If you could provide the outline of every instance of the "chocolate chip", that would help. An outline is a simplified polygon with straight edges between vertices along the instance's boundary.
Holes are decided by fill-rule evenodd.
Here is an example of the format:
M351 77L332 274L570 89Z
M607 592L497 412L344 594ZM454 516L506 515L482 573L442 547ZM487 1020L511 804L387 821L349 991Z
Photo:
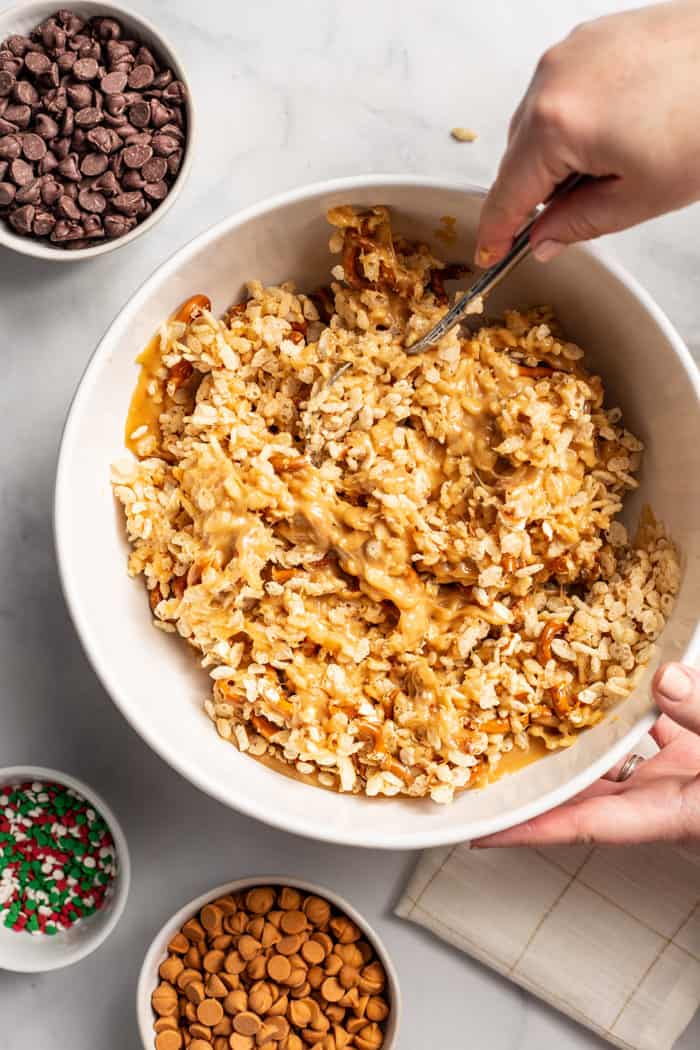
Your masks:
M157 128L161 128L171 120L173 114L172 110L165 106L157 99L152 99L150 104L151 112L151 124Z
M177 151L180 145L179 141L171 135L159 133L153 136L152 141L152 147L155 154L167 157Z
M100 82L100 88L103 93L108 96L113 95L117 95L123 91L127 84L127 75L123 72L112 72L105 75Z
M120 184L112 171L108 170L95 181L95 188L101 191L106 197L111 197L120 192Z
M21 150L21 141L16 135L5 135L0 138L0 158L11 160L20 156Z
M65 87L62 86L47 92L43 99L45 109L50 113L56 116L60 116L66 110L68 103L66 91Z
M171 135L181 143L184 139L183 131L176 125L172 123L168 123L160 129L161 133Z
M153 82L152 87L153 88L161 90L173 81L173 74L171 70L164 70L156 75Z
M69 51L65 51L57 57L57 63L60 73L65 74L71 71L77 59L75 53Z
M65 179L74 182L79 182L81 177L77 162L77 158L75 154L70 154L60 161L57 168L58 173Z
M167 157L168 172L173 176L177 174L181 165L182 158L183 154L183 150L179 150Z
M60 243L65 241L81 239L84 233L83 227L73 221L63 219L59 219L56 224L50 236L51 241Z
M62 135L68 137L73 134L75 123L75 115L72 107L67 107L64 112L61 127L61 131Z
M39 173L43 175L49 173L57 167L58 163L58 159L53 151L49 150L40 161L38 167Z
M163 180L158 180L158 181L146 183L143 189L145 195L152 200L157 201L163 200L168 195L168 184Z
M38 161L42 159L47 151L46 143L39 135L32 133L25 133L22 138L22 149L25 157L31 161Z
M42 27L41 36L42 42L47 50L59 54L65 50L67 42L67 33L51 20Z
M20 128L24 129L29 125L31 118L31 110L28 105L20 104L13 104L6 107L4 115L5 119L15 124Z
M84 231L87 237L93 239L105 237L104 230L100 216L96 214L87 214L83 220L83 225Z
M75 115L75 123L82 127L89 128L93 127L102 121L102 111L96 107L89 106L79 110Z
M36 88L28 81L20 80L15 82L12 92L12 96L15 101L23 105L33 106L39 101L39 94Z
M41 74L38 80L42 87L46 87L49 88L58 86L60 77L59 76L59 70L56 63L51 63L49 69L46 73Z
M34 127L35 133L45 140L50 140L56 137L59 131L58 125L54 119L45 113L40 113L35 117Z
M93 104L93 93L90 87L84 83L76 83L66 85L67 96L71 105L78 109L89 107Z
M106 199L100 192L89 189L82 189L77 197L80 205L85 211L93 213L100 214L104 211L107 205Z
M144 144L133 144L124 149L123 156L123 160L126 167L134 169L139 169L153 157L153 150L150 145Z
M28 203L35 204L39 203L41 196L41 183L38 178L34 178L21 187L16 194L16 199L17 203L24 204Z
M4 119L4 117L0 117L0 135L3 136L11 134L19 130L18 129L17 125L11 122Z
M51 62L48 56L44 53L36 51L30 51L25 58L25 65L28 70L36 76L48 73L51 67Z
M58 20L62 25L69 37L72 37L80 33L85 26L85 20L75 13L68 9L63 8L59 10L56 16Z
M77 221L80 217L80 209L72 198L67 195L63 195L58 199L56 211L62 216L67 219L72 219Z
M49 181L44 182L41 188L41 196L42 200L47 206L53 206L62 194L62 189L59 183L52 179L48 180Z
M93 20L92 24L99 38L104 41L117 40L121 37L121 24L114 19L106 17L102 18L97 18Z
M48 236L56 224L56 220L53 214L48 211L41 211L37 210L32 225L32 232L37 236Z
M99 175L106 171L108 164L108 158L106 154L99 152L94 152L85 155L82 160L80 165L82 173L90 177Z
M111 116L122 116L126 107L126 99L124 95L120 92L106 96L105 107Z
M20 234L27 234L31 232L32 225L35 214L35 208L31 203L12 211L9 216L10 225Z
M119 212L128 217L134 217L142 210L144 203L144 199L142 193L138 191L129 192L118 194L112 199L112 206Z
M141 173L144 179L149 182L158 182L165 178L168 169L166 159L162 157L153 157L145 163L141 169Z
M18 34L14 34L5 41L5 45L13 55L21 57L25 55L27 51L31 48L31 40L24 36Z
M128 112L129 119L134 126L142 128L148 125L150 118L150 106L148 102L144 101L139 101L130 105Z
M12 90L13 86L15 82L15 78L13 74L4 70L0 70L0 96L3 97L8 96Z
M183 102L186 98L186 90L184 85L180 80L175 80L166 86L163 92L163 98L173 101Z
M155 74L151 65L143 64L139 64L134 67L128 78L128 84L131 89L136 90L142 90L150 86L154 79Z
M6 160L0 160L0 181L3 181L7 172L9 168L9 162Z
M9 205L14 199L16 195L16 187L11 182L0 182L0 207Z
M76 61L73 67L73 75L78 79L82 81L89 81L95 78L98 72L98 63L94 57L84 57Z
M114 238L122 236L135 227L137 219L123 215L107 215L104 220L104 229L108 238Z
M127 190L135 190L142 189L145 185L145 181L138 170L129 170L124 175L122 179L122 187Z
M70 151L71 141L69 137L61 137L61 138L53 140L52 145L53 151L58 159L61 160L68 156Z
M77 128L73 134L71 142L73 152L81 152L86 148L87 134L83 129Z
M30 182L34 177L34 171L31 165L21 159L14 159L10 166L10 176L14 183L19 186L23 186Z

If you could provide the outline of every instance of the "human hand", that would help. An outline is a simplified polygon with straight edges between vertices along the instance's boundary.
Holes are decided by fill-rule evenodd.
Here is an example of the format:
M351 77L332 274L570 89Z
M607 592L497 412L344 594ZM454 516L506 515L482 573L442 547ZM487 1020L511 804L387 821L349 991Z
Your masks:
M580 843L619 845L653 841L674 841L682 844L700 846L700 673L681 664L667 664L658 670L652 684L653 695L662 714L651 732L660 750L656 755L640 764L628 780L616 782L619 766L570 802L521 825L474 842L472 847L521 846L541 846Z
M695 0L676 0L584 23L542 56L526 93L512 118L507 146L497 177L483 205L475 260L482 266L492 265L506 253L516 232L534 210L570 172L578 172L597 177L552 206L536 225L531 236L534 256L544 261L554 257L565 245L617 231L700 199L700 125L697 119L697 100L700 94L700 4Z

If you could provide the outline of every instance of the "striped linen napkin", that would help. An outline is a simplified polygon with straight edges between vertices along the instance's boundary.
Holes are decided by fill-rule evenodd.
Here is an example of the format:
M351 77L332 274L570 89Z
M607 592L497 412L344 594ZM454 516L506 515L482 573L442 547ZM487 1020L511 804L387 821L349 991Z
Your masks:
M652 845L624 848L573 847L470 850L468 843L424 852L396 909L396 913L433 931L438 936L499 972L624 1050L669 1050L690 1022L700 1002L700 855L677 847Z

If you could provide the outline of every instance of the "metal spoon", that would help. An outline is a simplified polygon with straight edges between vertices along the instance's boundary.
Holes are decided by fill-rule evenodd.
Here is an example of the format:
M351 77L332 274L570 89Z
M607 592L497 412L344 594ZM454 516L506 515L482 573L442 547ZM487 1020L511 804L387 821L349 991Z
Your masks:
M573 173L557 186L546 202L538 206L531 218L516 236L509 251L498 263L484 271L460 299L429 332L405 350L408 356L414 356L431 348L455 326L464 320L469 313L469 308L477 298L484 298L520 262L530 253L530 234L535 223L546 209L570 192L578 185L584 176L579 173Z

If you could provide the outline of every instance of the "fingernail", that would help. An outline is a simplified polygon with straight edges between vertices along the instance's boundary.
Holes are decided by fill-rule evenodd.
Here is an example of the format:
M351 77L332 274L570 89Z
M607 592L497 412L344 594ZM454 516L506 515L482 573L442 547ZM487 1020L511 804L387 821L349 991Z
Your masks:
M489 266L496 258L496 253L489 249L481 247L476 250L475 261L478 266L485 268Z
M674 702L681 702L690 698L693 690L693 682L684 669L677 664L669 664L663 670L657 684L657 691L663 695L667 700Z
M545 263L553 259L562 251L565 246L560 242L553 240L546 240L541 242L533 248L533 255L537 261Z

